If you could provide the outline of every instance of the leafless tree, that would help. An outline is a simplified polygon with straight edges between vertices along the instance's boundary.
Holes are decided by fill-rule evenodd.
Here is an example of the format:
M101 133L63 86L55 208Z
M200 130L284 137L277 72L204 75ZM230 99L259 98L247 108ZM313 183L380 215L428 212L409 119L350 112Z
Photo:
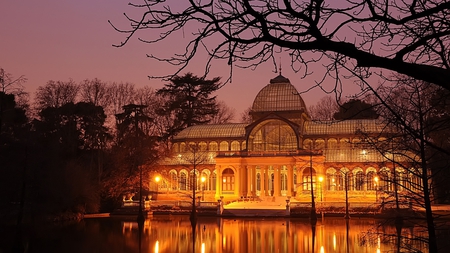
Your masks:
M336 103L336 99L331 96L325 96L318 101L316 105L311 105L309 108L309 113L312 120L317 120L324 121L333 120L333 115L339 110L339 106L337 102Z
M387 164L391 164L393 168L392 172L381 171L380 180L384 181L384 185L381 189L393 193L394 201L398 209L402 199L408 199L414 207L424 208L427 227L430 252L437 252L436 229L437 227L431 204L435 202L436 183L443 175L443 169L448 169L448 163L443 166L446 168L432 168L433 160L442 155L449 157L450 153L446 150L450 143L448 141L443 142L436 138L437 132L442 137L450 133L450 114L447 109L442 108L442 100L448 104L450 100L449 91L441 87L403 75L395 75L393 79L377 88L371 90L378 99L377 111L385 126L382 132L383 138L372 137L368 132L362 145L369 145L377 150L385 159ZM389 184L394 188L387 190L383 187L389 188ZM404 193L399 195L399 189Z
M72 80L66 82L62 81L57 81L49 80L46 85L38 87L36 92L35 101L35 108L39 111L48 107L52 107L56 108L60 107L65 104L70 103L76 103L79 90L79 86Z
M129 3L133 10L125 15L128 28L123 28L110 22L115 29L125 35L124 40L115 46L124 46L133 38L156 47L173 39L184 45L170 55L151 54L147 56L158 61L178 66L177 74L188 66L194 60L196 55L205 52L209 55L205 64L205 75L209 70L213 60L225 60L230 66L230 77L234 66L249 68L254 68L265 62L272 62L276 71L276 53L284 52L290 56L292 70L301 72L305 76L318 71L315 66L325 66L323 78L317 82L318 87L327 77L335 81L335 90L343 87L343 82L339 81L342 76L342 65L354 70L365 78L376 72L380 74L382 69L400 73L450 89L449 51L450 25L450 0L381 1L375 0L358 1L346 0L339 1L307 0L284 1L272 0L214 0L184 1L170 0L166 1L149 0L142 3Z
M252 109L251 105L250 107L247 108L241 115L241 122L244 123L248 123L248 124L252 123L252 118L250 114L250 113Z
M110 99L110 108L106 109L106 110L110 115L114 115L119 113L122 111L122 107L125 105L134 103L134 98L135 100L136 94L135 85L130 83L115 83L115 82L109 85L109 91L108 91Z
M228 106L226 104L224 101L218 101L217 103L218 113L211 118L213 119L209 122L212 124L221 124L228 123L232 122L235 117L235 109Z
M87 79L81 82L80 85L80 100L83 102L91 103L97 106L102 106L103 108L107 108L109 104L108 84L96 78L91 80Z

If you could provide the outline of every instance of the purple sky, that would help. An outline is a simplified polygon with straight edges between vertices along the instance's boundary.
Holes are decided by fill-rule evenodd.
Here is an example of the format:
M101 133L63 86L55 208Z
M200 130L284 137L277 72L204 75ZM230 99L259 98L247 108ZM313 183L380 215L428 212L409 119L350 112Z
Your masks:
M146 54L157 52L164 55L169 55L177 45L177 41L167 41L164 45L152 46L139 42L135 39L124 47L118 48L111 46L122 41L126 37L113 29L107 21L110 20L123 28L128 28L122 13L134 10L127 5L128 1L88 0L45 0L39 1L7 0L0 3L0 68L16 77L23 75L28 79L25 85L27 91L33 94L38 86L43 86L49 80L57 80L66 81L72 78L76 83L86 79L96 78L108 82L133 82L137 87L150 86L157 89L162 87L163 81L153 79L149 80L147 76L167 74L175 72L170 67L146 58ZM252 104L253 100L261 88L268 84L269 80L279 74L273 72L273 65L265 64L254 70L234 68L233 80L218 92L218 99L226 102L228 106L236 109L237 118L240 118L240 114ZM300 92L307 90L315 80L311 78L302 79L290 69L289 58L284 59L280 57L283 67L283 73ZM214 62L212 68L210 78L217 76L227 77L229 71L228 66L221 62ZM302 96L308 106L315 104L325 93L316 88ZM199 64L194 65L188 70L199 76L203 74L204 61L199 60Z

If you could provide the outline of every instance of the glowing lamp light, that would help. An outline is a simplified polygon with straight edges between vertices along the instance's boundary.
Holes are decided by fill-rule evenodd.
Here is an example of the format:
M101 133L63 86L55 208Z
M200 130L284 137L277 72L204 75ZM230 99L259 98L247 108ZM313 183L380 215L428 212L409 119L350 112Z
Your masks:
M162 179L161 178L160 176L156 176L155 178L155 182L159 183L158 182Z
M201 179L201 181L202 183L206 181L206 177L202 176Z

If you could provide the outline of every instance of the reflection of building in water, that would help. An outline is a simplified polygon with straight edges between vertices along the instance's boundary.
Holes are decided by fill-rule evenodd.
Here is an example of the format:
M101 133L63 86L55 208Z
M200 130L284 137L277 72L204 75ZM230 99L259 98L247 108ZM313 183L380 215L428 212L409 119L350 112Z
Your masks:
M164 161L158 171L163 179L158 183L159 193L168 196L174 193L191 192L194 187L205 200L214 201L222 197L226 202L244 198L253 198L280 197L284 199L289 196L298 201L310 201L312 186L317 201L327 203L344 201L346 189L349 193L349 202L374 202L382 191L386 193L395 190L392 181L394 169L388 153L381 154L366 140L383 142L389 134L380 122L373 119L318 122L310 120L306 105L296 89L287 78L280 75L270 81L258 94L254 100L250 114L253 121L249 124L235 123L229 124L192 126L179 133L173 140L173 157ZM420 180L416 177L411 169L406 170L398 166L395 170L397 181L400 185L398 191L420 185ZM192 178L196 178L196 183L192 182Z
M264 220L248 219L214 219L200 219L196 229L195 252L211 252L224 253L247 252L322 252L367 252L371 253L382 252L392 252L396 247L397 240L395 227L387 225L379 226L376 221L367 219L351 219L347 228L345 219L325 219L324 222L319 222L313 231L309 220L283 219L268 219ZM191 224L187 216L179 217L178 216L167 220L156 218L145 224L142 240L145 250L141 252L192 252L193 241ZM420 232L417 227L408 227L402 229L400 241L403 247L408 244L416 249L425 249L426 244L418 244L418 237L426 234L424 231ZM128 225L124 223L126 234L136 235L138 226L134 226L132 230L128 230Z

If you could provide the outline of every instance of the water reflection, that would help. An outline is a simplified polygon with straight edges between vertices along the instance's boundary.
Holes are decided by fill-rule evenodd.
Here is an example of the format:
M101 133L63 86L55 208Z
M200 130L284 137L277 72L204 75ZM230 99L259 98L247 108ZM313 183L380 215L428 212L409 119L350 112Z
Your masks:
M368 219L353 219L349 221L342 218L326 218L316 224L311 224L308 219L228 219L199 217L193 228L188 216L155 216L146 220L141 228L133 219L128 220L108 218L98 219L87 219L81 223L52 230L44 234L40 234L39 243L30 245L30 252L128 252L132 253L199 252L216 252L220 253L243 252L319 252L323 253L338 252L398 252L398 231L394 224L380 226L376 221ZM408 227L401 231L402 236L418 232L415 227ZM386 239L383 235L394 234L393 239Z

